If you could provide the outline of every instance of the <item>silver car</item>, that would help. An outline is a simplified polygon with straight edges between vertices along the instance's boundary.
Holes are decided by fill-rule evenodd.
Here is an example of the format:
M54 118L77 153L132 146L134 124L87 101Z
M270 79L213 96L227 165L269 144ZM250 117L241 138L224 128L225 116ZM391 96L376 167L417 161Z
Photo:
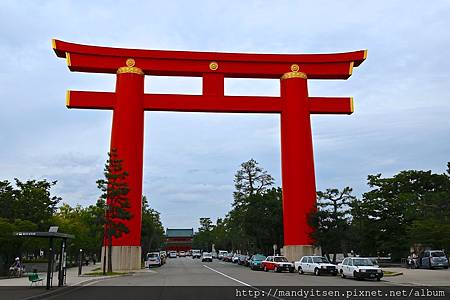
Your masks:
M449 261L448 258L443 251L439 250L426 250L421 257L420 264L422 268L427 268L431 269L436 268L443 268L448 269L449 265Z

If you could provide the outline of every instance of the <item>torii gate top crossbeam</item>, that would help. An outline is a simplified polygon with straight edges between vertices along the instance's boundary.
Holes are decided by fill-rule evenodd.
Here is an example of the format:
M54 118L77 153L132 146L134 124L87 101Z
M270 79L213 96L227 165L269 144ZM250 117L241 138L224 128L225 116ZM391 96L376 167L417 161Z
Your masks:
M76 44L53 39L53 48L58 57L66 57L70 71L102 73L116 73L118 69L124 65L124 61L132 56L141 70L147 75L178 76L201 76L207 73L221 73L224 77L237 78L279 78L288 70L292 64L298 64L302 72L307 74L308 79L346 79L351 76L353 67L359 66L365 59L368 51L362 50L353 52L326 54L262 54L173 51L132 49L104 47ZM211 68L211 62L217 63L215 68Z

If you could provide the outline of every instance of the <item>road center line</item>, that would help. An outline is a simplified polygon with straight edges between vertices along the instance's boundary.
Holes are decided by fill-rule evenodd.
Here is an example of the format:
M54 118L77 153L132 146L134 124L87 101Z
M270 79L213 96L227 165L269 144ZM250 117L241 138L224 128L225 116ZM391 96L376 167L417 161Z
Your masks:
M228 278L241 284L249 287L253 287L251 285L239 280L232 277L228 275L214 269L208 266L204 265L202 266L221 275Z
M230 276L221 272L210 267L205 265L202 266L221 275L239 283L243 285L247 286L251 288L259 291L263 293L262 295L265 295L266 292L255 287L242 281L241 281ZM275 299L282 300L284 299L282 299L270 294L270 291L269 294L266 296L269 296Z

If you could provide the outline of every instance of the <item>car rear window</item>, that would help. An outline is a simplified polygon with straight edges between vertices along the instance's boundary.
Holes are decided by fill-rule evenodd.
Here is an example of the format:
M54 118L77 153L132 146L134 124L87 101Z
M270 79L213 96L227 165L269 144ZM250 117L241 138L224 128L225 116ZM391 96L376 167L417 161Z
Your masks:
M445 256L444 252L440 251L435 251L437 252L431 252L431 256L434 257L445 257Z
M252 258L255 260L264 260L267 258L265 256L261 255L256 255Z
M287 262L288 260L284 257L275 257L274 260L276 262Z

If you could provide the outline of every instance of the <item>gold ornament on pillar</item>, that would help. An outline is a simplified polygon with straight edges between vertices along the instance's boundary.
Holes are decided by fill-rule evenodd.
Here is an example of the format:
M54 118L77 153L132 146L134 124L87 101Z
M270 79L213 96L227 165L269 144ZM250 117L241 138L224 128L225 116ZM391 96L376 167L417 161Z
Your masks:
M132 58L128 58L126 61L126 66L122 67L121 67L117 70L117 74L130 73L138 74L140 75L144 75L144 73L141 68L135 67L135 60Z
M307 79L307 75L303 72L300 72L299 70L300 68L298 64L292 64L290 68L291 70L291 72L284 73L281 78L281 80L293 78L298 78Z
M210 70L215 71L219 68L219 66L217 62L216 61L212 61L209 65Z

